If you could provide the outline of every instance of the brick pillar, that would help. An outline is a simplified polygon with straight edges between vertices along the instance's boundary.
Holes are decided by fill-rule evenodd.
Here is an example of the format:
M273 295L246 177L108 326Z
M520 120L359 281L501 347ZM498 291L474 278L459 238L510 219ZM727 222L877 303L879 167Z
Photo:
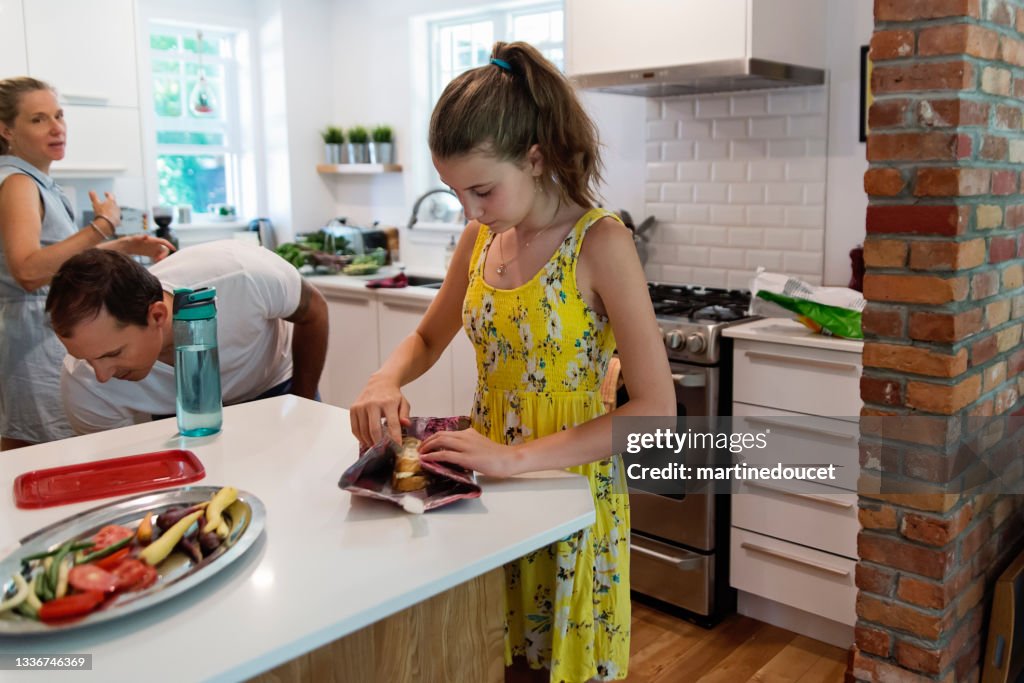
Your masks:
M1022 414L1024 347L1021 343L1024 306L1024 200L1020 195L1024 145L1024 0L875 0L875 30L870 47L874 65L865 187L870 197L866 225L865 330L861 459L865 485L861 489L856 638L848 677L860 681L978 681L993 581L1021 547L1023 524L1019 495L1008 495L1008 487L966 483L982 460L1009 480L1020 480L1019 439L1008 416Z

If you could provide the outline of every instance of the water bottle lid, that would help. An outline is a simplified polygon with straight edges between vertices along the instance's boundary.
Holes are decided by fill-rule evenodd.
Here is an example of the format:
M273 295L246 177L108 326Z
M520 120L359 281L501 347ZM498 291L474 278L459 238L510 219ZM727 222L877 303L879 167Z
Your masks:
M173 320L196 320L211 319L216 316L216 289L209 287L204 287L196 290L185 288L175 289L173 295Z

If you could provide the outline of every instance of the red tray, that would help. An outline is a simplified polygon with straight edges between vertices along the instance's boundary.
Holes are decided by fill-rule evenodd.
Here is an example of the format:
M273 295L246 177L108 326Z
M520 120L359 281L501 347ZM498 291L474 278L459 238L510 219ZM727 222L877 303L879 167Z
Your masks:
M14 480L14 495L17 508L38 508L79 502L93 499L119 496L197 481L205 476L205 469L193 452L186 450L167 450L89 462L68 466L32 471L21 474Z

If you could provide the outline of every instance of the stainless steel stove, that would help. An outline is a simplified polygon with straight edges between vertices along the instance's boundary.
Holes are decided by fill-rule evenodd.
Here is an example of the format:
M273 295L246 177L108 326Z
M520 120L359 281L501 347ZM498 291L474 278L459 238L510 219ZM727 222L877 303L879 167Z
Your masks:
M631 572L633 591L707 626L734 609L735 595L728 585L728 558L729 499L728 495L654 493L630 489L632 527ZM649 283L649 290L671 369L677 400L677 416L707 417L706 425L713 428L717 417L731 415L732 354L730 341L721 332L730 325L755 319L748 315L750 291ZM713 454L707 453L708 464Z

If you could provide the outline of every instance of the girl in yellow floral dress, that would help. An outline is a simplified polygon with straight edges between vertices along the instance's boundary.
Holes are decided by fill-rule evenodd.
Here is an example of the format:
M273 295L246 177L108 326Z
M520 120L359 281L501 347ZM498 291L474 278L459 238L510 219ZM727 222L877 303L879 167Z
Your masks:
M596 511L596 524L506 566L506 661L509 680L589 681L622 679L627 675L630 631L628 499L620 455L612 454L612 416L674 415L675 402L669 369L647 290L645 277L628 230L612 214L595 208L600 165L596 129L561 73L528 44L498 42L489 64L461 74L448 85L432 113L429 142L436 170L461 201L468 220L443 285L420 324L371 378L351 411L353 431L364 446L377 441L386 428L397 441L410 407L399 389L429 370L462 326L476 349L478 380L471 430L438 433L422 443L423 458L453 462L491 476L512 476L524 472L565 468L589 478ZM599 389L612 353L617 348L631 401L606 415Z

